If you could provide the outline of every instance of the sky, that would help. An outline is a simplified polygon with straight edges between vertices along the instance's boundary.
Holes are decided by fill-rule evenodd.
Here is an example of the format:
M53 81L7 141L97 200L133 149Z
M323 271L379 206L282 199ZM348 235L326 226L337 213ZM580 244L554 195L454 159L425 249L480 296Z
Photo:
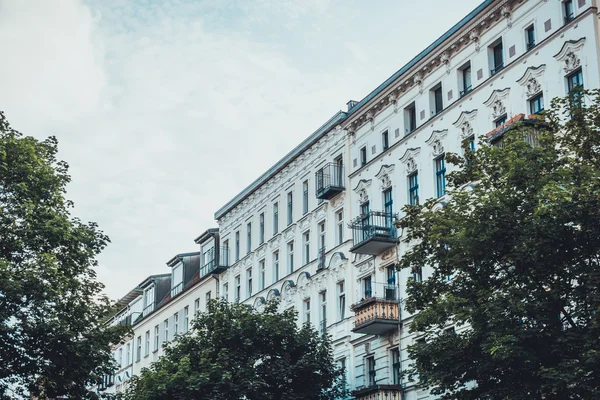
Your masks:
M85 221L96 221L112 242L99 257L98 276L110 298L120 298L151 274L170 272L165 263L178 253L199 250L193 239L209 228L217 227L213 213L302 141L351 100L360 100L479 4L481 0L428 0L213 0L0 0L0 106L15 129L41 139L53 135L59 139L59 157L69 163L72 179L66 196L76 203L72 213Z

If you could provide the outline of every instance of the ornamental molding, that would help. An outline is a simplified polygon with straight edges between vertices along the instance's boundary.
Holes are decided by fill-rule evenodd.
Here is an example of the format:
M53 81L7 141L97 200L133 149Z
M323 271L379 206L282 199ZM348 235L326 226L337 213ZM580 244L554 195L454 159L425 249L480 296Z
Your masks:
M281 239L281 235L277 234L279 235L277 235L269 241L268 248L269 246L269 250L275 250L280 247Z
M518 83L526 88L526 96L530 97L542 91L542 88L540 82L542 76L543 76L546 66L546 64L542 64L536 67L531 67L527 68L523 76L517 80L517 84Z
M331 205L334 209L344 204L344 200L345 196L344 193L346 192L342 192L337 196L336 196L330 200Z
M360 180L357 186L353 189L355 193L357 193L359 197L359 201L361 204L365 203L369 200L368 193L368 189L370 188L372 180L371 179L367 180L361 179L363 180Z
M295 295L297 291L297 289L293 281L291 280L286 280L282 285L282 290L281 290L283 302L286 304L291 304Z
M325 219L327 215L328 205L330 203L326 202L323 202L316 212L316 221L320 222L321 221Z
M312 280L310 274L306 271L300 273L297 279L297 283L296 285L301 296L304 297L306 294L308 290L312 285Z
M298 222L301 231L303 231L308 228L310 227L310 225L312 218L312 213L308 213L308 214L304 216L305 217Z
M420 147L416 147L418 148L411 148L407 149L403 156L399 160L406 165L407 173L411 173L417 170L417 164L416 159L420 153Z
M492 109L492 117L495 118L501 117L502 115L506 114L506 109L505 102L510 92L510 88L506 88L504 89L500 89L494 90L488 99L483 103Z
M288 242L294 239L295 236L296 224L293 224L283 232L283 235L286 241L287 242Z
M446 74L450 74L451 70L450 71L451 66L450 59L450 50L446 50L442 52L440 56L440 63L446 66Z
M447 134L448 130L444 129L445 130L437 130L433 131L429 138L425 142L432 148L432 152L434 156L438 156L444 153L444 148L442 143Z
M564 66L563 69L566 74L578 68L581 64L581 60L578 54L585 42L585 36L577 40L569 40L564 43L561 49L554 57L560 62L564 62Z
M477 109L473 109L475 110L461 112L458 119L452 124L461 130L461 137L466 138L473 136L474 132L473 123L477 115Z
M271 289L267 294L267 301L276 300L280 298L280 291L277 289Z
M328 266L328 270L332 272L332 273L336 273L336 278L339 279L344 277L344 273L348 260L342 252L336 252L331 256Z
M384 252L381 256L382 261L384 261L384 262L396 257L396 248L395 246Z
M256 251L256 257L259 259L264 258L265 254L266 256L266 251L267 247L266 243L263 243Z
M255 299L253 306L255 310L262 313L264 310L265 305L266 301L264 297L260 296Z
M507 20L507 27L510 28L512 27L512 11L511 7L509 3L505 3L502 7L500 11L500 15Z
M381 181L381 189L382 191L387 189L392 186L392 181L391 177L393 173L394 169L394 164L390 164L392 165L383 165L380 170L375 176L377 178Z

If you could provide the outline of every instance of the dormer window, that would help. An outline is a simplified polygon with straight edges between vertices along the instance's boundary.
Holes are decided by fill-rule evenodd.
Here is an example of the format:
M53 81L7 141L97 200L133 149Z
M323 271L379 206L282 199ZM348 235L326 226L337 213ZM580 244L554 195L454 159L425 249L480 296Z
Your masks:
M172 272L172 286L171 295L172 297L178 294L182 291L183 287L183 263L180 262L180 263L173 267Z
M155 297L154 292L154 287L153 285L149 287L144 291L144 303L143 316L145 316L154 310L154 301Z

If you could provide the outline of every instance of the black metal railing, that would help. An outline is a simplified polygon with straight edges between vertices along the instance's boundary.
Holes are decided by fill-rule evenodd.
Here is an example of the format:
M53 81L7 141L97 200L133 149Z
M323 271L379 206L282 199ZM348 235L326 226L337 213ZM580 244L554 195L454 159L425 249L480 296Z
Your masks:
M226 267L230 266L229 247L221 247L218 252L213 248L204 253L204 263L200 270L200 277L203 277L213 272L221 267Z
M318 250L317 260L318 262L317 266L317 270L320 270L325 268L326 253L326 249L327 248L323 247Z
M349 226L352 230L353 234L354 245L364 242L371 239L382 238L396 238L396 229L394 225L395 214L377 211L371 211L367 214L363 214L357 217L350 222Z
M526 46L527 50L528 51L534 48L536 45L535 41L529 41L531 42L527 42Z
M460 91L460 97L462 97L466 95L467 94L472 91L472 85L467 86L469 87L464 88L464 90Z
M498 73L498 72L504 68L504 64L503 63L499 63L499 64L494 67L496 68L491 69L491 76L493 76Z
M326 199L332 194L336 194L344 190L344 182L345 180L343 164L337 163L328 163L315 173L316 197Z
M564 23L565 25L572 21L574 18L574 14L572 13L567 15L564 18Z

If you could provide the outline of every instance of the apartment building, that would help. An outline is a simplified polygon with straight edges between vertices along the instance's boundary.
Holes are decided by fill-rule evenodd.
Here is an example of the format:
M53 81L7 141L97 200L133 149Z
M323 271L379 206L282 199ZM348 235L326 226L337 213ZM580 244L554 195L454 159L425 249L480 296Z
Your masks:
M135 374L160 356L160 344L189 328L189 318L206 304L208 297L218 296L233 302L244 302L260 310L267 300L278 298L282 309L294 308L299 314L298 324L307 323L332 337L335 360L346 368L346 376L353 398L369 400L413 400L432 399L428 391L401 379L401 371L410 365L406 348L421 339L408 331L412 317L403 307L408 279L425 280L431 272L427 266L415 271L395 271L394 265L408 248L402 240L404 233L395 228L394 221L402 216L402 206L434 198L442 208L446 198L446 176L452 169L445 161L446 152L461 153L463 143L475 149L485 143L501 143L503 133L515 122L533 120L554 97L564 96L577 87L600 88L597 0L487 0L360 101L349 101L347 111L338 113L215 213L218 229L210 229L198 238L199 253L178 255L168 262L169 291L162 299L146 300L147 291L160 284L143 281L129 307L142 307L141 317L133 323L134 335L115 350L131 343L131 364L123 364Z

